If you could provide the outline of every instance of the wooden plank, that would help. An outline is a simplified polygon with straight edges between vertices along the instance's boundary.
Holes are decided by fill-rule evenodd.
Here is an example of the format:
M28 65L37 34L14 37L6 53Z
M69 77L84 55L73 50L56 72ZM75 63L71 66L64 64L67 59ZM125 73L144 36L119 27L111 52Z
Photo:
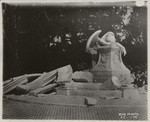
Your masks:
M25 75L20 78L16 80L14 80L14 81L9 83L3 87L4 89L3 90L3 94L5 94L16 88L17 86L27 82L28 80L27 81L27 76Z
M13 81L13 78L11 78L5 81L3 81L3 85L5 85Z
M14 77L9 79L5 81L3 81L3 85L5 85L11 82L20 78L24 76L25 75L21 75L21 76ZM32 74L27 74L27 78L36 77L41 76L39 75L43 75L40 73L36 73Z
M36 89L40 87L42 87L42 82L43 78L46 74L46 73L45 71L42 75L33 81L27 84L27 88L29 88L29 91L32 90Z
M5 84L4 89L6 89L19 82L19 80L24 79L22 78L26 77L26 75L22 76L21 78L14 80L6 85Z
M14 84L18 82L17 81L20 79L15 79L17 80L13 80L4 86L4 88L10 87ZM21 76L21 78L22 78L22 77Z
M30 91L35 90L44 86L45 86L53 81L55 81L53 80L57 78L57 70L54 70L48 73L44 73L39 77L33 81L25 85L21 85L17 87L17 89L25 92L26 93Z
M56 70L52 70L54 71L50 71L50 72L46 74L47 75L43 77L43 82L42 86L45 86L53 81L55 80L53 79L56 79L58 75L58 71Z
M42 75L42 73L34 73L32 74L27 74L27 78L33 77L37 77ZM22 74L22 76L18 76L13 78L13 80L15 80L23 76Z
M42 87L42 85L43 81L42 83L43 78L46 74L45 71L42 75L33 81L25 85L20 85L16 88L19 90L25 91L26 92L37 89L37 88Z
M44 87L31 91L30 91L29 95L33 96L37 96L37 94L40 94L45 93L56 88L58 85L59 84L54 83L52 84L50 84Z

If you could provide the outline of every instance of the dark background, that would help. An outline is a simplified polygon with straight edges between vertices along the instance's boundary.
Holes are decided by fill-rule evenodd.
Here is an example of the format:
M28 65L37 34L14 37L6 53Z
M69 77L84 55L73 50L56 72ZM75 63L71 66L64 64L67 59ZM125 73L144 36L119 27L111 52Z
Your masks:
M133 12L130 20L130 24L126 25L123 25L121 16L126 13L127 7L125 6L119 7L121 6L86 6L82 7L74 6L36 6L32 4L28 5L7 4L3 3L3 40L4 44L3 57L4 62L3 67L3 79L5 80L12 77L25 74L32 73L38 73L52 70L70 63L74 71L83 69L91 67L91 60L90 55L85 52L85 46L87 41L91 34L97 30L101 29L102 31L101 36L108 31L113 31L115 34L119 31L124 30L128 32L125 39L122 42L119 37L115 36L121 44L125 46L127 51L127 55L123 59L126 66L141 66L147 64L147 7L133 7ZM122 25L122 29L116 29L113 25ZM56 36L61 38L60 42L53 40ZM142 32L142 38L140 35Z

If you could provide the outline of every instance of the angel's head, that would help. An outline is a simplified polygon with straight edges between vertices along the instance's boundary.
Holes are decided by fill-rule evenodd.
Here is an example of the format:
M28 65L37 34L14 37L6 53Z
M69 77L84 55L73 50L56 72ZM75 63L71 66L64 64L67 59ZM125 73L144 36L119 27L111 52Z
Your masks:
M114 33L109 31L110 32L108 32L102 37L106 42L111 43L116 41L115 34Z

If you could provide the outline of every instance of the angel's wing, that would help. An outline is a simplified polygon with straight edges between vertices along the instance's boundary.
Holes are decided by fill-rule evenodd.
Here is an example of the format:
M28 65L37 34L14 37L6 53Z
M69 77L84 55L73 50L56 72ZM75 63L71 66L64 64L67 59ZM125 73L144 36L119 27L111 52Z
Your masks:
M101 32L101 30L97 30L99 31L94 32L90 37L87 42L86 46L86 50L88 53L89 48L93 48L98 40L100 38L98 37Z

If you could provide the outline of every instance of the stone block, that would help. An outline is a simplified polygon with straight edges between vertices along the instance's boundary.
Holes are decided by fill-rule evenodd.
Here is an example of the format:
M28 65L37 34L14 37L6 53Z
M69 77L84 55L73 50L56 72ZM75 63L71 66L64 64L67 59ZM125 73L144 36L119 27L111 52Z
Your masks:
M122 91L120 90L89 90L79 89L81 90L77 89L68 89L64 87L62 88L63 87L59 87L57 88L56 89L56 94L61 95L76 96L83 96L95 98L96 97L112 96L115 96L122 97Z
M56 82L60 83L63 82L67 82L65 81L70 82L71 81L71 77L73 72L71 65L68 65L57 69L58 73L58 77Z
M89 97L85 97L85 104L88 105L96 105L97 104L97 100Z
M124 89L123 92L123 98L126 99L139 99L140 96L139 93L138 89L132 88L130 89Z
M93 75L88 71L77 71L73 73L72 76L72 80L79 82L89 82L89 83L93 81Z
M62 88L71 89L85 90L99 90L101 86L101 83L79 83L73 82L71 83L67 83L63 86L62 87Z

